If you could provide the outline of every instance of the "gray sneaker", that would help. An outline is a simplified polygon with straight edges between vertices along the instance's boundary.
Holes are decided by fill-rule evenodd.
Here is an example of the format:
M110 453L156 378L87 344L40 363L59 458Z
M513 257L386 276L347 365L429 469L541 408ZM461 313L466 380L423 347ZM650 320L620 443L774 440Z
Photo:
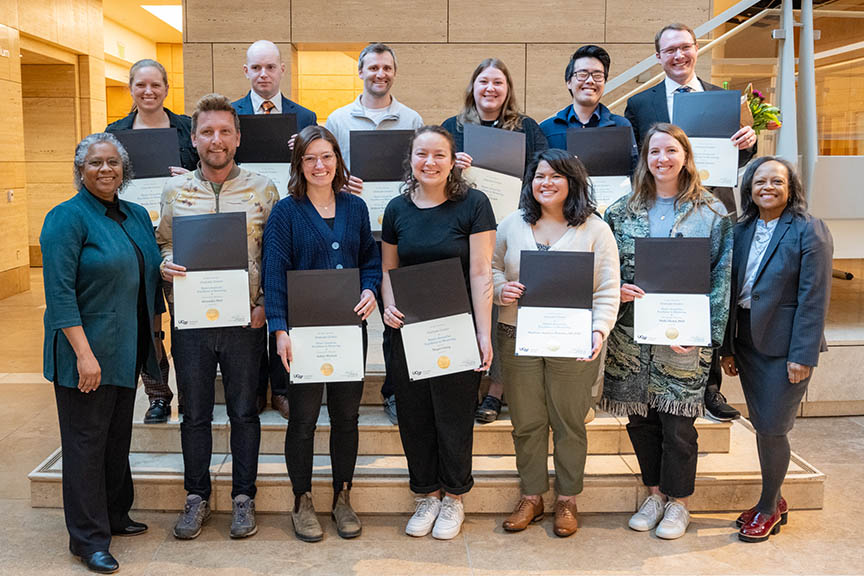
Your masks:
M180 515L173 530L174 538L187 540L197 538L201 532L202 525L210 519L211 511L208 500L203 500L199 495L187 495L184 511Z
M234 498L232 503L233 513L233 517L229 535L233 539L245 538L254 535L257 531L257 526L255 516L255 508L254 499L242 494Z
M390 421L392 425L398 425L398 421L396 403L395 395L391 395L384 398L383 401L383 405L384 411Z
M647 497L638 510L629 520L628 525L631 529L642 532L654 529L662 519L664 514L664 504L663 499L659 496L652 494Z
M292 515L293 525L296 537L301 540L307 542L317 542L323 539L323 531L320 524L314 509L311 494L308 492L299 497L299 505L296 511L292 511Z

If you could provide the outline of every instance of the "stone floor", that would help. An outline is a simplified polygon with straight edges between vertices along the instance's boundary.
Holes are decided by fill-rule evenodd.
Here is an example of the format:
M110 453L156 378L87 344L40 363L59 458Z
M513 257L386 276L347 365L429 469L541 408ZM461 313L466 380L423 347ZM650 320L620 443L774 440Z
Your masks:
M627 514L581 515L581 531L567 540L553 536L550 518L520 534L506 534L501 529L502 515L469 515L461 535L449 542L409 538L402 533L407 516L364 516L364 534L354 542L339 539L328 518L321 516L327 535L321 544L304 544L293 538L289 517L279 514L259 515L259 534L246 541L228 539L229 515L217 514L197 541L177 542L170 534L174 513L138 513L135 518L150 524L150 533L133 539L117 539L111 546L124 574L159 575L369 574L379 576L394 574L429 575L462 574L515 575L546 574L864 574L857 506L864 474L864 417L799 419L792 436L793 449L827 475L823 510L791 512L789 524L767 543L752 545L739 542L732 527L734 514L695 514L686 536L672 543L626 529ZM27 474L60 444L51 385L31 377L41 366L41 286L35 282L33 291L0 302L0 575L85 574L85 568L68 554L62 510L30 508Z

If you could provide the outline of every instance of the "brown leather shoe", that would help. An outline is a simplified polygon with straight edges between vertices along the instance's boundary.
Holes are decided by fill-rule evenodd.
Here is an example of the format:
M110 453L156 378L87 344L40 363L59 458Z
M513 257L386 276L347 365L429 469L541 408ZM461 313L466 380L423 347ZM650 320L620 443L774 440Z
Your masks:
M541 497L536 503L530 499L522 497L514 510L503 523L504 530L511 532L516 532L524 530L529 524L542 521L544 513L544 505Z
M555 506L554 531L557 536L562 537L566 537L576 532L578 528L577 505L573 502L562 500L557 500Z
M278 410L282 417L287 420L289 417L289 405L287 396L279 394L271 394L271 405L274 409Z

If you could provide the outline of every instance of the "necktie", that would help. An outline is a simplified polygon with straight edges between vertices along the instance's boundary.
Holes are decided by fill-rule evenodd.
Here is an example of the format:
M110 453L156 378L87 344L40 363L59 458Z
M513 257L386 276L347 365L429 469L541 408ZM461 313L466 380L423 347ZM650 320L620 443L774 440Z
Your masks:
M275 106L271 101L267 100L266 100L262 102L261 107L264 112L264 114L270 114L272 110L276 107Z
M684 85L686 86L681 86L674 91L677 93L689 93L693 91L693 89L689 86Z

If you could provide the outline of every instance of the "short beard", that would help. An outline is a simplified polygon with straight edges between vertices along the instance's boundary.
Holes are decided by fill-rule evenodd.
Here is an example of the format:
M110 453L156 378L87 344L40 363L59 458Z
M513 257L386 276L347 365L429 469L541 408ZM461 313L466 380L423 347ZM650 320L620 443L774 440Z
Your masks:
M201 160L202 164L204 164L209 168L213 170L219 170L223 169L231 164L234 160L234 154L231 154L226 160L225 162L218 165L212 163L207 160L205 156L201 156Z

